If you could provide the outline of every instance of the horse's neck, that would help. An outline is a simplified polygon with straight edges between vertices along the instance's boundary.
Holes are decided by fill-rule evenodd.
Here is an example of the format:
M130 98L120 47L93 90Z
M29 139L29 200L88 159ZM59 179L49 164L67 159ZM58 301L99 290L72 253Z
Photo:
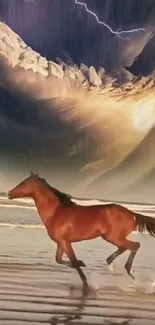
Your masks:
M48 227L51 222L53 217L54 217L56 210L60 204L60 202L56 195L46 187L41 185L36 188L34 192L34 196L33 198L35 202L38 212L44 224L44 225Z

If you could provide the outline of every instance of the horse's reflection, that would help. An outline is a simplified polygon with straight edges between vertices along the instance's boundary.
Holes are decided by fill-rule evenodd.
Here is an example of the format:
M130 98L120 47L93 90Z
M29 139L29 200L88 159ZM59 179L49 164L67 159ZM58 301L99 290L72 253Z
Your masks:
M77 316L73 315L70 316L67 316L63 318L64 317L52 317L49 324L54 325L59 325L61 324L66 325L70 325L74 323L71 323L71 322L77 319L81 319L80 318L77 314Z
M72 299L79 299L79 301L78 305L72 313L73 314L68 315L56 316L52 317L49 321L49 325L71 325L76 324L76 319L77 321L82 319L82 312L84 309L86 305L87 299L92 298L96 298L97 296L97 292L94 290L90 290L89 293L90 294L84 295L83 294L77 297L74 295L74 291L71 291L70 294L69 298ZM119 321L116 322L105 320L103 315L103 325L130 325L131 319L119 322ZM89 324L87 321L87 325L89 325Z
M77 307L75 309L71 315L68 315L56 317L56 316L51 318L49 322L50 325L61 325L59 324L69 325L73 324L72 321L79 320L80 320L82 316L81 314L85 307L85 304L88 296L91 295L91 291L89 291L89 294L85 295L83 293L79 296L77 298L74 294L74 290L71 290L70 293L69 298L72 299L79 298L79 302Z
M129 320L127 320L120 323L121 322L116 322L108 321L102 324L105 325L130 325L131 319Z

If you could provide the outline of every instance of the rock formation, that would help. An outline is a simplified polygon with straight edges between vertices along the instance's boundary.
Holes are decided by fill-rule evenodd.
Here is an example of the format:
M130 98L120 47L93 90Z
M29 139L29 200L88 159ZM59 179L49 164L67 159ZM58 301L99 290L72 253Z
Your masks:
M81 64L79 68L75 65L70 66L66 64L59 59L57 59L58 63L49 61L38 53L25 44L23 40L4 23L0 21L0 56L1 78L0 82L3 87L8 86L14 87L20 90L26 91L29 87L30 94L40 91L40 96L44 98L48 98L53 96L52 89L54 82L54 90L55 94L54 97L58 95L63 97L68 89L73 88L75 89L80 87L88 89L97 89L98 92L107 91L113 92L118 94L123 91L123 93L136 92L145 87L149 88L154 86L154 72L147 77L143 78L136 78L129 72L126 69L122 68L118 71L112 71L111 76L107 74L102 66L97 73L93 66L88 67L83 64ZM49 88L51 88L50 96L49 93ZM30 89L30 83L31 85L31 92Z
M101 89L108 86L109 81L109 77L107 76L103 67L100 68L98 72L92 66L88 68L83 64L81 64L79 69L76 65L70 66L64 63L59 59L57 60L59 63L48 61L38 53L25 44L23 40L15 33L4 23L0 22L0 48L1 66L4 70L3 71L7 68L12 70L13 73L18 68L23 69L32 73L39 75L43 78L48 79L52 77L56 77L61 80L65 87L70 88L84 87L89 88L95 87ZM130 78L127 77L125 81L130 81L135 78L130 72ZM110 80L110 84L116 82L114 78ZM22 74L22 69L20 74ZM119 75L119 71L117 74Z

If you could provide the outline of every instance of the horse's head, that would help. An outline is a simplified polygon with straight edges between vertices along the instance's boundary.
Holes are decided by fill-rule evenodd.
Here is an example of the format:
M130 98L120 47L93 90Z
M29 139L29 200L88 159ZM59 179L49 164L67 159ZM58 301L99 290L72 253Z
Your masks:
M38 178L38 174L33 174L31 171L31 175L23 181L20 183L14 188L8 192L8 198L11 199L19 198L24 197L30 197L32 196L35 185Z

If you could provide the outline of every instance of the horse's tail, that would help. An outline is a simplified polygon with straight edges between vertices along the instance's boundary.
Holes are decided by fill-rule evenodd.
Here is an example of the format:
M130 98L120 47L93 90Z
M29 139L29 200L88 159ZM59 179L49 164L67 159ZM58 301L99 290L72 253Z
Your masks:
M134 214L136 221L136 225L139 232L142 233L145 231L147 231L150 235L155 237L155 219L151 217L143 215L136 213L134 213Z

